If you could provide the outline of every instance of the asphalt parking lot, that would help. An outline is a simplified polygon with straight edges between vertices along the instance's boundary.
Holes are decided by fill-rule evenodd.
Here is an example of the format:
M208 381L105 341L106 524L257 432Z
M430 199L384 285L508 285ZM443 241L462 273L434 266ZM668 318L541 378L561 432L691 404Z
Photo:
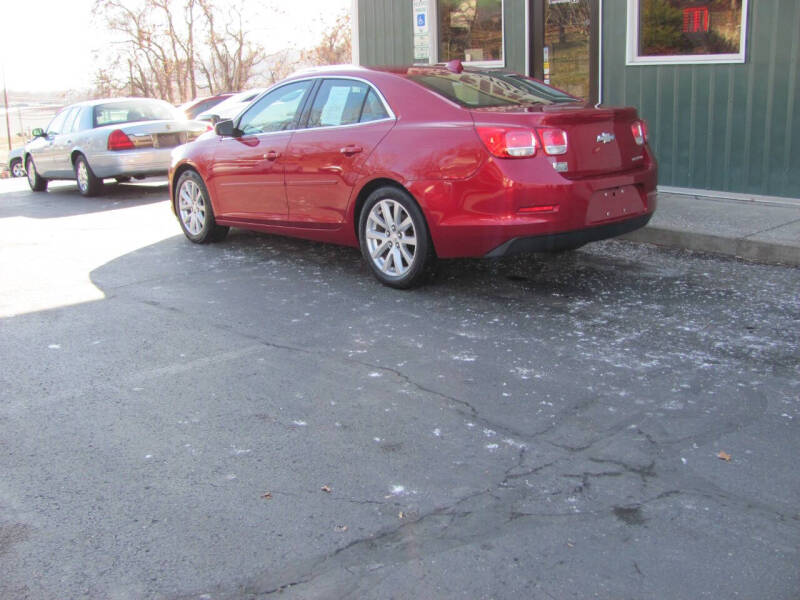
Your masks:
M185 240L169 210L165 185L110 185L102 198L82 199L73 182L33 195L23 179L0 182L0 598L338 598L651 599L747 598L797 600L800 587L800 297L800 270L616 241L599 243L572 253L488 261L462 260L442 263L435 282L406 293L380 286L355 250L234 230L223 244L196 247Z

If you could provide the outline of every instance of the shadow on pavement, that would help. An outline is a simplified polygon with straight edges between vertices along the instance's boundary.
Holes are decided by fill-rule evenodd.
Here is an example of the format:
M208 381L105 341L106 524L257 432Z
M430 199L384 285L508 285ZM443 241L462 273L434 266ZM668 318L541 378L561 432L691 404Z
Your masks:
M106 182L100 196L89 198L82 197L75 183L66 181L51 182L48 191L44 193L35 193L30 191L24 179L11 181L16 185L0 185L0 218L23 217L41 219L61 218L145 205L168 200L168 185L166 181L124 183ZM33 203L30 196L34 197Z

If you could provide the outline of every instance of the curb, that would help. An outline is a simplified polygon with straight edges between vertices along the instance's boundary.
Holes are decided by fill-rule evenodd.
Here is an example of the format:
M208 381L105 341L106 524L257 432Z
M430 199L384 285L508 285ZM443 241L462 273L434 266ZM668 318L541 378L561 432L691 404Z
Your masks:
M698 233L651 226L646 227L622 236L620 239L657 245L730 256L761 263L794 266L800 266L800 246L796 246L750 239L725 237L711 234Z

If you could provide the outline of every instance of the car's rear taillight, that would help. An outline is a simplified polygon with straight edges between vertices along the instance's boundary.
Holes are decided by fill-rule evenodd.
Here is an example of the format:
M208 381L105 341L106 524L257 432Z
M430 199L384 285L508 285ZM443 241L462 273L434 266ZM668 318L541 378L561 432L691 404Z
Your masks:
M134 145L130 138L121 130L113 130L108 137L107 149L112 151L133 149Z
M567 152L568 146L567 136L566 132L560 129L550 128L537 128L545 153L549 155L562 155Z
M631 125L631 131L635 141L637 145L643 145L647 140L647 126L645 121L641 120L636 120Z
M488 150L496 157L511 158L518 158L531 157L535 155L537 142L533 131L527 129L484 126L477 126L476 129L479 136Z

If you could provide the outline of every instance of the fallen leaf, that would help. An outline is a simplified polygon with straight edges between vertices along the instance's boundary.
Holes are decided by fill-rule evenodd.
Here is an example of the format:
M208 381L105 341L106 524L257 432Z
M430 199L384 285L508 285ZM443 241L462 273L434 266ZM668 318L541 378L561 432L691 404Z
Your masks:
M398 518L403 519L405 517L405 513L401 511L398 514Z
M334 527L337 532L345 532L348 530L348 526L344 525L338 525Z
M717 455L718 458L727 462L730 462L732 457L731 456L731 455L723 451L720 451Z
M331 487L327 485L323 485L320 490L327 493L331 493L332 491Z
M266 499L272 499L272 493L270 492L265 492L261 497L261 498Z

